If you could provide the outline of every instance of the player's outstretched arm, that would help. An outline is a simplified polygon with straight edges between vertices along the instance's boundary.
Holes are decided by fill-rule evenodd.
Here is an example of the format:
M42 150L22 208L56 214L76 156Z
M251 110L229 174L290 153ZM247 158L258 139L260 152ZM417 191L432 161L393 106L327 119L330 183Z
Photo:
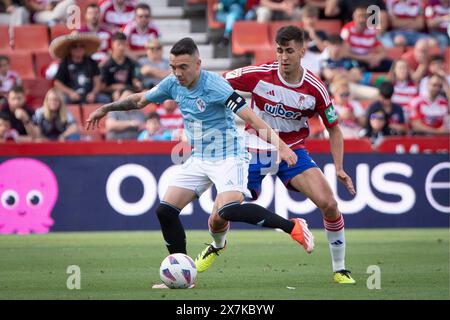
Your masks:
M241 110L237 115L253 127L256 131L257 130L260 137L267 142L270 143L276 147L278 151L278 157L282 160L287 162L288 166L292 166L296 164L297 160L296 154L288 147L284 141L282 141L272 128L264 121L255 114L254 111L247 107Z
M338 179L342 182L351 195L355 195L356 193L351 177L343 170L344 141L342 133L338 124L334 126L327 129L329 133L329 138L330 148L335 166Z
M145 107L148 103L145 97L145 92L133 94L123 99L107 104L103 105L90 114L87 120L86 119L88 131L90 128L95 129L96 127L99 128L99 122L108 112L113 111L123 111L135 109L139 109Z

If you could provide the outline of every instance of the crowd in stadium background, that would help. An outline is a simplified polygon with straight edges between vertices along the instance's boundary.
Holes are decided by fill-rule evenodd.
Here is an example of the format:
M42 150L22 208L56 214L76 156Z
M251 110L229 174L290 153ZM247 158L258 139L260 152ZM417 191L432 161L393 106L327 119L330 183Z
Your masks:
M322 0L189 0L182 3L183 7L200 6L207 16L207 28L219 30L220 37L210 37L209 41L232 58L242 55L249 57L252 64L261 64L276 60L276 50L273 36L281 25L293 24L302 27L308 34L307 52L301 64L321 77L331 93L345 138L369 138L375 147L387 136L448 136L450 128L449 113L450 81L450 0L374 0L370 1ZM182 117L174 101L167 101L161 105L153 104L143 110L110 115L98 132L88 133L84 128L85 117L100 103L105 103L144 89L150 89L171 72L168 61L168 52L163 51L162 35L152 18L152 1L108 0L66 0L60 1L38 0L1 0L0 8L0 142L92 140L183 140ZM82 36L75 34L95 32L100 40L99 48L91 55ZM69 27L67 10L77 4L81 10L81 24L76 28ZM311 118L310 123L310 137L326 138L326 131L319 119ZM59 57L52 52L52 45L59 40L70 47ZM370 5L375 5L375 18L371 20Z

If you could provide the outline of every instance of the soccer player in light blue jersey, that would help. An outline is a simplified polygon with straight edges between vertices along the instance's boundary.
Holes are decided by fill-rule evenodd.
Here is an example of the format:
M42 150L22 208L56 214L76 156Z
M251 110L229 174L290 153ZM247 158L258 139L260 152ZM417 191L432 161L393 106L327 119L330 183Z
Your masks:
M232 89L228 82L219 75L201 69L201 63L197 46L191 38L184 38L173 46L170 53L170 63L173 73L149 91L134 94L124 99L102 106L89 115L86 128L98 127L99 122L109 111L119 111L143 108L151 102L159 103L171 98L177 102L184 119L185 131L193 150L191 156L174 176L156 212L169 253L186 253L186 237L184 229L179 218L179 213L185 206L198 197L214 183L217 190L215 205L221 217L228 221L244 222L265 227L282 229L303 246L305 241L312 252L314 240L303 219L288 220L258 205L249 203L242 204L245 195L249 196L247 188L247 175L249 163L249 156L237 130L233 114L236 114L258 131L260 137L276 147L280 160L284 160L289 165L294 165L297 161L297 156L278 136L275 132L248 107L244 99ZM217 253L224 249L225 245L216 249ZM157 289L165 286L156 285Z

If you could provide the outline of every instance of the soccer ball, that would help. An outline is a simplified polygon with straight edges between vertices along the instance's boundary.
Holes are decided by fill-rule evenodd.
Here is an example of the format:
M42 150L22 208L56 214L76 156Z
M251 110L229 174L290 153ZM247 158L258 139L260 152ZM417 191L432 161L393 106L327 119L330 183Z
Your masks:
M176 253L168 256L162 261L160 268L160 277L164 284L173 289L187 288L195 283L196 278L197 274L197 270L194 261L188 256L184 254L180 253Z

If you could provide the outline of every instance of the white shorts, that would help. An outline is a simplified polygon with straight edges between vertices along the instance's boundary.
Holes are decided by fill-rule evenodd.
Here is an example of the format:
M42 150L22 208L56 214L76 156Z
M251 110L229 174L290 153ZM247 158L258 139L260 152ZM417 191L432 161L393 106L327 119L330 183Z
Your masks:
M238 191L244 194L244 196L250 196L250 192L247 188L249 163L234 157L223 159L225 160L208 161L193 157L190 157L184 164L180 166L170 182L169 186L180 187L194 191L199 197L210 187L214 184L218 194L223 192L232 191Z

